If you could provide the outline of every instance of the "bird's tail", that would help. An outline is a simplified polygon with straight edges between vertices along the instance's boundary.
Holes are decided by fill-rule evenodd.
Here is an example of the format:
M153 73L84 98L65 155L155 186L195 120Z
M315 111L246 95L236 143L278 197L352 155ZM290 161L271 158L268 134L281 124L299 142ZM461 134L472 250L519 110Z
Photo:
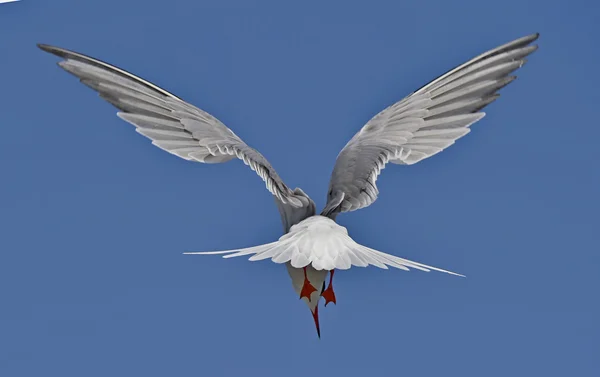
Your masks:
M320 331L318 311L318 306L321 295L323 291L325 279L328 272L327 270L316 270L310 265L303 268L295 268L288 262L286 265L288 273L292 281L292 285L296 293L308 306L311 311L318 335L320 339ZM306 271L306 277L311 286L316 289L310 293L308 298L302 296L305 280L305 269Z

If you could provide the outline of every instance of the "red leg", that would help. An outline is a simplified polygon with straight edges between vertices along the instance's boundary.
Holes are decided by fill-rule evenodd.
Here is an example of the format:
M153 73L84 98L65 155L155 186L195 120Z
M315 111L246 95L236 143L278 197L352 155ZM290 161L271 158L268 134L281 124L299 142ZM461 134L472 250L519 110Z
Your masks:
M336 303L336 299L332 284L333 274L334 276L334 270L330 270L330 276L329 285L326 290L322 292L321 296L325 299L325 305L326 307L329 302L333 302L335 305Z
M317 290L310 282L307 277L306 267L303 267L304 273L304 280L300 295L300 299L304 298L303 297L307 298L310 303L311 299L311 294Z

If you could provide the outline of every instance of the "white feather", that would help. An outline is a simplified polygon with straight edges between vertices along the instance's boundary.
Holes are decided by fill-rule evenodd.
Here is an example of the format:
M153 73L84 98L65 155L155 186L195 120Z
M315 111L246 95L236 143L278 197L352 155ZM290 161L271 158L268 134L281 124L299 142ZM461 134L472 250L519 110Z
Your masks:
M288 263L295 268L301 268L309 265L316 270L348 269L353 266L362 267L373 265L383 269L390 267L406 270L412 268L424 271L434 270L460 276L465 276L456 273L412 261L378 251L356 243L348 234L346 228L327 217L321 216L312 216L291 227L289 232L275 242L248 248L223 251L201 252L188 252L184 254L198 254L202 255L215 254L224 254L223 258L228 258L246 255L252 255L248 260L253 261L269 259L276 263Z

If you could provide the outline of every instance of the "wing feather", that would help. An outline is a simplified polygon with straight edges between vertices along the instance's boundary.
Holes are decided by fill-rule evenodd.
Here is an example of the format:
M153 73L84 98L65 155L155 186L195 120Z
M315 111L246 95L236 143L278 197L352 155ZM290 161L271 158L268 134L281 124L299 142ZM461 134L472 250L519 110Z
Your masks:
M340 212L353 211L370 205L376 200L378 193L376 182L378 176L387 163L410 165L437 154L468 133L471 125L486 115L479 111L500 97L496 92L517 78L510 75L525 64L525 57L536 50L537 46L531 45L540 35L534 34L513 41L482 54L444 74L376 115L350 140L337 157L329 185L328 201L322 214L333 217Z
M120 118L135 126L138 133L152 140L152 144L168 152L186 160L207 163L221 163L237 158L241 160L260 176L268 189L278 200L292 208L307 206L307 200L301 200L285 184L262 154L250 147L215 117L151 83L119 68L87 56L61 48L40 44L40 49L65 59L58 63L61 68L79 78L82 83L99 93L101 97L121 111L117 113Z

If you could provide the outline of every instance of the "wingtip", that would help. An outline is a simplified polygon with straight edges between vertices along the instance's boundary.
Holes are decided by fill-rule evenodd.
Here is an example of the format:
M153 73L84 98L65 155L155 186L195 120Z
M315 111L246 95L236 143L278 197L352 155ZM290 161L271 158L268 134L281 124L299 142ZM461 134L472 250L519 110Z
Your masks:
M538 40L539 36L540 38L540 33L535 33L530 36L528 42L529 46L527 47L531 50L526 54L528 55L533 53L539 49L539 46L536 44L531 44Z
M533 42L537 40L540 36L540 34L539 32L535 32L535 33L530 34L519 39L519 40L528 44Z
M530 43L529 48L530 46L531 50L529 53L530 54L538 50L539 46L536 44L531 44L538 40L540 36L540 33L535 33L530 36L529 45Z
M41 43L37 43L36 46L43 51L52 54L61 58L65 58L66 59L69 55L74 53L67 50L63 49L62 48L50 45Z
M45 44L41 43L37 43L36 46L40 49L46 52L51 52L52 48L52 46Z
M54 55L60 57L64 57L64 54L60 48L54 46L41 43L36 43L37 47L43 51Z

